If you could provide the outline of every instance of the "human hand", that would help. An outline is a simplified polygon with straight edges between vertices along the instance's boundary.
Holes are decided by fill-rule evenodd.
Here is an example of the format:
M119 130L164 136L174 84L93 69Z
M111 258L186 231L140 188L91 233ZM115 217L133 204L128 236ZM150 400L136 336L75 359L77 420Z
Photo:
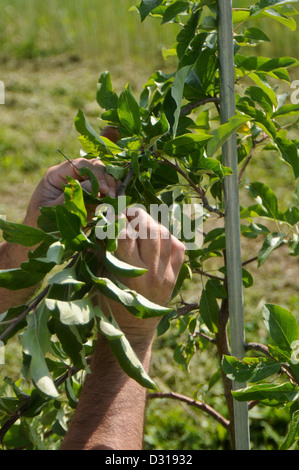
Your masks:
M115 254L120 260L137 267L146 268L147 272L141 276L134 278L119 278L120 281L129 288L137 292L156 304L163 306L167 306L170 300L178 275L184 259L185 248L182 242L175 238L165 227L158 223L143 210L139 208L135 208L135 215L127 215L127 226L121 233L122 236L118 239L118 247ZM119 303L110 301L109 304L118 324L123 331L140 335L153 333L160 319L156 318L141 320L135 317L131 314L123 307ZM132 225L136 226L137 231L140 233L142 227L142 237L136 238L136 231L132 229ZM134 224L129 224L134 220ZM138 224L136 219L138 216Z
M99 182L99 187L100 195L115 197L117 189L117 184L114 178L105 172L105 165L97 158L89 160L83 158L73 160L74 166L67 161L55 166L48 168L42 179L36 188L33 194L28 207L24 222L27 225L36 226L38 218L40 214L40 208L44 206L54 206L63 203L64 199L62 184L67 182L66 175L79 181L81 185L86 191L91 192L91 184L89 179L85 176L81 176L76 168L89 167L97 177Z

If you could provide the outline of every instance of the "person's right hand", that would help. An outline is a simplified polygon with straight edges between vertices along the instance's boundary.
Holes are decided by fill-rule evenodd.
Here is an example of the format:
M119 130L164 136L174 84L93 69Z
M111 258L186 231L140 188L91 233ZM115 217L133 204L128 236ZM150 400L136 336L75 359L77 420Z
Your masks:
M165 227L158 223L142 209L137 208L134 216L127 216L127 226L122 233L122 237L118 241L118 248L115 254L120 260L137 267L145 268L149 271L139 277L131 278L124 278L118 279L126 286L142 295L152 302L162 306L168 306L181 267L184 260L185 247L183 243L173 236L170 233ZM160 319L156 318L141 320L135 317L117 302L109 302L117 322L122 329L133 333L142 334L147 332L151 334L156 327ZM145 239L134 237L130 223L138 216L138 224L136 228L143 227L147 236Z

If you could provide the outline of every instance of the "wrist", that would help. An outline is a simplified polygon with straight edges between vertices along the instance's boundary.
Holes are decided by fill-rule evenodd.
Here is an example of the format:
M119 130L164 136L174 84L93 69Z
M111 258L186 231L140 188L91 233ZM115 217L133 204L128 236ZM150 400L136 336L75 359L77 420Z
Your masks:
M6 241L1 242L1 258L0 269L10 269L19 268L20 265L28 259L29 248L16 244L9 243Z
M29 205L29 209L28 207L27 212L23 221L23 224L27 226L31 226L32 227L37 228L37 221L40 215L40 211L38 209L32 208Z

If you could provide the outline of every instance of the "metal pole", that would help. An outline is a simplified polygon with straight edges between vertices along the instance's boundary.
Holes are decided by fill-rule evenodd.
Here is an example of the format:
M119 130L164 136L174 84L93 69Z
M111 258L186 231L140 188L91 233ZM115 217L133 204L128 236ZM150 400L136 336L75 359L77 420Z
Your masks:
M238 176L238 159L236 133L222 147L223 164L233 169L233 175L224 178L225 220L226 242L227 274L230 321L230 337L231 351L234 356L240 359L244 358L244 346L245 342L243 304L242 265L241 257L239 199ZM225 123L236 114L235 99L234 60L233 35L232 6L232 0L217 0L218 20L218 42L220 69L221 123ZM250 446L248 408L247 403L234 401L235 443L236 450L248 450ZM234 382L233 389L241 388L245 385Z

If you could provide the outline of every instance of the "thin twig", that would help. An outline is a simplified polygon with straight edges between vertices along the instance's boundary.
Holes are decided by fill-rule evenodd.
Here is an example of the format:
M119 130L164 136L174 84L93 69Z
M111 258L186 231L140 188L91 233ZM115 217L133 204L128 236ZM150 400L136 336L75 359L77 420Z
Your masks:
M251 342L253 343L247 343L245 346L245 350L248 351L253 350L261 353L265 355L270 358L272 358L272 357L267 346L263 345L264 344L257 343ZM292 381L298 385L299 381L296 375L289 364L283 363L281 367L281 369L289 378Z
M252 141L252 147L240 171L238 181L241 182L245 171L252 158L254 152L257 146L262 143L269 138L269 136L265 136L258 140L258 141L254 139Z
M70 164L79 172L79 168L74 164L72 160L71 160L65 155L64 155L60 149L57 149L58 151Z
M217 97L209 97L202 100L200 100L185 106L186 107L183 107L180 113L181 116L188 114L194 109L195 109L205 104L210 103L220 104L220 99Z
M253 350L259 352L260 352L268 357L271 357L268 347L262 344L254 342L249 342L251 343L246 343L244 347L246 352L247 351Z
M238 179L239 184L241 182L245 171L249 163L250 162L254 152L257 144L255 140L253 140L252 145L252 147L247 157L243 166L240 171Z
M187 303L177 309L177 312L175 317L177 317L189 314L191 312L199 308L199 303L196 303L188 304Z
M253 257L247 260L242 263L242 266L246 266L246 265L255 261L258 260L258 256L254 256L256 257Z
M41 301L47 294L50 287L51 286L47 286L34 300L21 314L12 321L10 325L0 336L0 341L1 341L13 330L15 326L21 322L27 315L30 311L36 308Z
M225 278L222 278L222 277L210 274L198 268L194 269L195 272L202 275L212 279L218 280L222 282L226 281L225 280Z
M128 172L128 173L121 186L117 193L117 196L123 196L125 193L127 187L132 178L133 174L133 169L131 165Z
M202 201L203 205L203 206L207 211L215 213L219 215L219 217L224 217L224 213L222 212L217 208L210 205L205 193L205 191L194 183L189 177L178 165L171 162L165 157L164 156L160 154L160 158L163 160L164 164L165 164L175 169L186 180L192 188L200 197Z
M210 406L201 401L195 400L191 398L178 393L172 392L156 392L148 394L148 398L153 399L160 399L167 398L180 401L201 410L208 414L221 424L225 429L229 429L229 421L221 415L214 409Z

